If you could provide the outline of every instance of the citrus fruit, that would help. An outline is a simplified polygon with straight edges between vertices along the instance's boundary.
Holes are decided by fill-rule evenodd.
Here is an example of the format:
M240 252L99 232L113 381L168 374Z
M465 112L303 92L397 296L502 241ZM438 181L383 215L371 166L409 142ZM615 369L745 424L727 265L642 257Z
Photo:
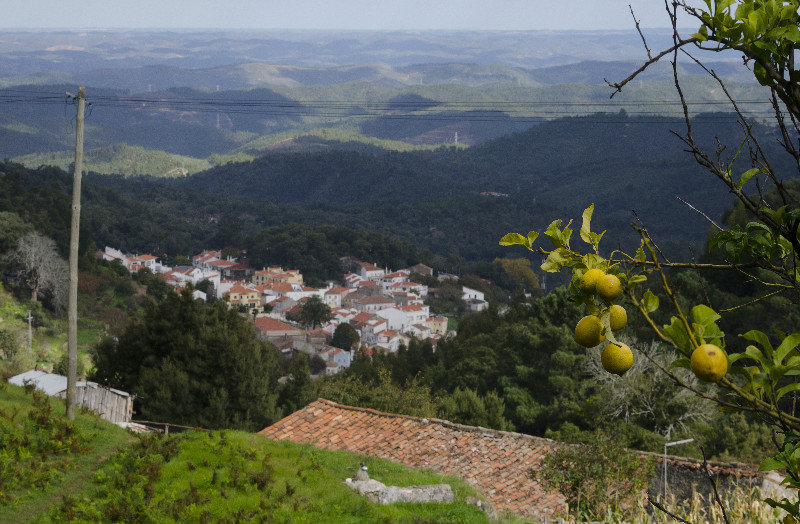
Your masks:
M627 315L626 311L622 306L618 305L612 305L609 311L609 320L612 331L616 331L624 328L627 322Z
M609 343L603 350L601 354L601 362L604 369L608 372L613 374L622 375L631 368L633 361L633 357L632 352L628 346L624 344Z
M723 350L715 345L711 344L703 344L696 348L693 352L691 357L690 366L695 375L701 380L707 382L716 382L722 379L726 375L728 364L727 357Z
M585 273L581 276L579 284L581 290L585 292L589 292L591 293L595 292L596 283L599 278L605 275L604 271L594 268L596 269L590 269Z
M599 297L608 302L612 301L618 297L621 292L621 285L619 280L615 275L607 274L597 279L595 286L596 293Z
M588 348L598 346L604 339L603 331L604 327L601 321L597 316L589 315L582 318L576 326L574 338L576 342L583 346Z

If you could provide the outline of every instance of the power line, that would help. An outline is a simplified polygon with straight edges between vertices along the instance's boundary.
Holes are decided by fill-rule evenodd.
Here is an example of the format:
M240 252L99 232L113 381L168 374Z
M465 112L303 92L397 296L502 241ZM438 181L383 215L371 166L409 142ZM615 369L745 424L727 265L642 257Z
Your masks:
M674 123L666 118L682 118L681 102L677 100L636 100L628 102L552 100L509 101L505 100L483 101L439 101L429 104L411 101L362 102L339 100L309 100L301 101L266 99L225 99L201 97L185 98L112 95L95 96L93 105L97 107L115 107L139 110L156 109L200 113L246 114L295 117L334 118L379 118L393 120L437 120L441 121L506 122L510 119L519 122L534 122L551 117L586 115L586 109L595 109L594 114L606 115L614 120L591 119L596 123ZM64 103L64 95L51 92L34 92L19 90L2 90L19 94L0 94L0 104L20 104L43 105ZM774 116L771 110L759 109L757 107L773 104L768 100L744 100L736 102L741 106L755 106L748 116L755 118L768 118ZM698 100L686 102L688 106L695 108L714 107L730 104L727 100ZM602 111L611 108L625 109L628 115L654 117L648 120L620 118L616 115ZM710 123L727 123L737 121L734 117L703 121ZM675 107L674 117L666 112Z

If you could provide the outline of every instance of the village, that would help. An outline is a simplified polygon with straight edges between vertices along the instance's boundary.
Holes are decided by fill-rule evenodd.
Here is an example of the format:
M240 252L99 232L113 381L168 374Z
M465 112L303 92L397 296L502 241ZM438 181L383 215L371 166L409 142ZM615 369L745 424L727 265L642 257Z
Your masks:
M377 353L395 353L412 339L429 340L434 348L439 340L452 334L448 329L448 317L433 315L425 301L431 291L428 286L410 280L412 275L433 276L433 268L420 264L396 270L382 269L375 264L347 258L341 260L345 272L343 282L328 282L325 287L306 286L300 270L271 266L256 270L247 261L231 256L224 257L221 251L207 250L191 258L191 266L168 266L161 263L158 257L148 254L126 254L117 249L107 247L97 255L107 261L119 261L132 275L144 268L160 276L178 291L190 285L197 300L224 300L227 305L247 315L260 338L273 344L287 359L301 351L311 358L318 357L325 363L324 374L335 374L347 368L358 353L371 356ZM310 301L319 301L330 309L329 319L317 325L303 326L298 321L301 309ZM336 328L347 323L358 333L359 341L349 350L331 346ZM483 292L462 286L462 299L470 311L481 311L489 306ZM439 274L438 280L457 279L455 275Z

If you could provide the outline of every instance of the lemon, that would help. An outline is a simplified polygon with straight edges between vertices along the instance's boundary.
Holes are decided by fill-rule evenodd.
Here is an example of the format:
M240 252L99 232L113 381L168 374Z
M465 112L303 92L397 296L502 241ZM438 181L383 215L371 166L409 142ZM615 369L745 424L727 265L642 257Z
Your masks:
M717 382L723 378L726 374L728 365L727 357L723 350L715 345L711 344L703 344L696 348L693 352L691 357L690 366L695 375L701 380L707 382Z
M604 339L603 331L604 327L601 321L598 317L589 314L581 319L576 326L575 331L575 341L581 345L588 348L598 346Z
M627 315L626 311L622 306L618 305L612 305L609 311L609 320L612 331L617 331L625 327L627 320Z
M607 274L597 279L595 286L596 293L599 297L608 302L612 301L618 297L621 292L621 285L619 280L615 275Z
M596 283L599 278L605 275L604 271L594 268L596 269L590 269L582 275L580 279L579 286L582 291L591 293L595 292Z
M622 375L631 368L633 361L633 357L632 352L628 346L624 344L609 343L603 350L601 354L601 362L604 369L608 372L613 374Z

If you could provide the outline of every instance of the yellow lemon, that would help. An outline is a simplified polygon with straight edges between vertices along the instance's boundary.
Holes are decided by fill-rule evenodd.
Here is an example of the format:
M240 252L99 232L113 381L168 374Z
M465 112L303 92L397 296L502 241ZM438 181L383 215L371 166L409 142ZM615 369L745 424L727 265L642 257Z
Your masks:
M612 305L609 311L609 320L612 331L617 331L625 327L627 320L627 315L626 311L622 306L618 305Z
M618 345L610 342L603 350L601 354L601 362L604 369L608 372L613 374L622 375L631 368L633 361L633 357L632 352L628 346L624 344Z
M576 326L574 338L576 342L583 346L588 348L598 346L604 339L603 331L604 327L601 321L598 317L589 314L581 319Z
M589 292L591 293L595 292L596 283L599 278L605 275L604 271L594 268L596 269L590 269L585 273L581 276L579 284L581 290L585 292Z
M693 352L691 357L690 366L695 375L701 380L707 382L717 382L723 378L726 374L728 365L727 357L724 351L715 345L711 344L703 344L696 348Z
M598 279L595 286L596 292L599 297L608 302L612 301L618 297L621 292L621 285L619 280L615 275L607 274Z

